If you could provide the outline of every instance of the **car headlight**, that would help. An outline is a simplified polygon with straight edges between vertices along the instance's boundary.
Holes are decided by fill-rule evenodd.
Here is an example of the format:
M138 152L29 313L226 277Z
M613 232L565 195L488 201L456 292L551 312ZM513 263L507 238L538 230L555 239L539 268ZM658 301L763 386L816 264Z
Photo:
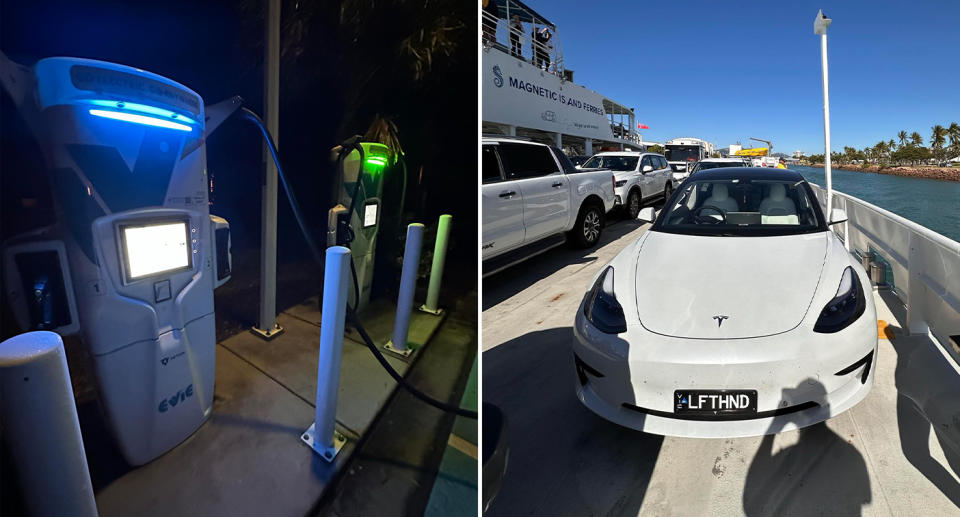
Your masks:
M604 333L614 334L626 332L626 324L623 310L614 293L614 267L608 266L604 272L599 276L592 288L587 294L584 306L584 313L588 321Z
M627 182L627 180L619 180L615 182L615 186L617 187L621 187L625 185Z
M866 304L865 294L859 279L852 267L848 266L844 271L836 295L823 309L814 327L814 331L820 333L833 333L844 329L856 320L864 313Z

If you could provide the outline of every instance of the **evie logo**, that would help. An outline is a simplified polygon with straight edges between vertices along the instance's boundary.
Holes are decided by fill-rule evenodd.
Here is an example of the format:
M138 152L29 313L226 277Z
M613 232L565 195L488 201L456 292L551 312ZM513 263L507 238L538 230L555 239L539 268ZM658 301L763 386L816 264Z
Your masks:
M504 82L502 74L499 66L495 65L493 68L493 72L495 76L493 81L496 87L501 88Z
M180 390L171 397L161 401L158 407L158 411L162 413L175 406L193 395L193 386L191 384L184 389Z

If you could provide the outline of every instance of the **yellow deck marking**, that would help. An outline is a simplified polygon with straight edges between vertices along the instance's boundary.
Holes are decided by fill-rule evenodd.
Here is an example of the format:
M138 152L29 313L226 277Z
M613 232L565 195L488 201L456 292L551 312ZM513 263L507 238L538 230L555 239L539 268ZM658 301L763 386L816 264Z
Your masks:
M892 329L889 325L885 320L878 320L878 333L879 339L885 339L889 340L894 338L894 334Z
M448 440L448 445L476 460L478 459L478 446L456 435L451 434Z

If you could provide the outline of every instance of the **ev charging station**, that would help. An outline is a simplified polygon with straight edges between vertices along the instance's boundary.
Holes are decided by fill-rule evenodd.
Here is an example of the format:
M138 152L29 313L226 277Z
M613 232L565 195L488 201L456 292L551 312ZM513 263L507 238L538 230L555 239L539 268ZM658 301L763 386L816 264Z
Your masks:
M328 246L339 245L349 245L356 270L359 293L359 300L354 299L355 295L352 289L348 289L348 303L359 312L368 304L374 273L376 242L381 220L385 172L392 160L390 148L379 143L360 142L350 150L344 149L346 153L337 172L337 205L329 211ZM352 243L345 240L347 232L353 236ZM345 231L343 225L348 225L350 229Z
M58 225L7 241L3 263L9 302L21 328L54 330L64 336L78 332L92 359L108 423L125 459L134 466L148 462L185 440L212 414L215 354L214 289L231 278L229 223L209 214L205 138L227 115L206 112L202 97L179 83L136 68L86 59L57 57L40 60L31 70L11 62L2 55L3 83L37 135L50 173Z
M57 224L4 241L3 268L9 304L22 330L51 330L63 336L78 334L91 356L107 421L125 459L132 465L143 465L171 449L195 432L212 413L216 344L213 290L230 279L230 223L209 213L205 139L238 108L262 130L297 221L316 258L321 257L283 173L273 139L257 115L243 107L239 96L208 107L197 93L169 79L128 66L79 58L47 58L28 68L12 63L0 52L0 80L38 138L51 178ZM329 211L327 247L347 245L326 257L337 261L337 288L323 302L341 309L323 312L329 339L321 335L321 357L318 369L318 402L314 426L301 438L331 461L343 439L333 430L346 301L354 314L368 305L375 266L376 241L383 215L384 179L390 167L404 164L386 145L353 139L337 153L336 206ZM394 352L408 358L407 339L424 225L417 223L409 225L394 335ZM438 235L426 312L439 316L436 305L450 219L444 215ZM445 410L451 409L406 385L380 354L355 317L353 322L387 372L421 399ZM398 206L403 206L406 168Z

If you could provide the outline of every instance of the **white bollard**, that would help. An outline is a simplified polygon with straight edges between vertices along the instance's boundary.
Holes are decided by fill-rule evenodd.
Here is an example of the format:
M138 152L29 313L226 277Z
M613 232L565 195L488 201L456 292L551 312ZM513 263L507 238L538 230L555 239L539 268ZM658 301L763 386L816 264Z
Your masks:
M0 343L0 419L14 462L30 515L42 516L65 515L78 516L97 516L97 512L80 430L63 344L60 336L52 332L36 331L16 336Z
M440 289L445 263L446 252L448 245L452 216L445 214L440 216L430 274L427 297L425 304L420 307L421 311L436 315L441 315L443 311L438 306Z
M326 461L331 462L346 442L346 438L335 429L335 423L346 310L351 271L350 266L351 256L349 248L334 245L326 250L320 341L318 364L318 379L314 422L300 438Z
M424 224L414 223L408 226L398 299L393 338L383 347L388 351L403 357L409 357L413 350L406 346L412 309L418 269L424 231Z

